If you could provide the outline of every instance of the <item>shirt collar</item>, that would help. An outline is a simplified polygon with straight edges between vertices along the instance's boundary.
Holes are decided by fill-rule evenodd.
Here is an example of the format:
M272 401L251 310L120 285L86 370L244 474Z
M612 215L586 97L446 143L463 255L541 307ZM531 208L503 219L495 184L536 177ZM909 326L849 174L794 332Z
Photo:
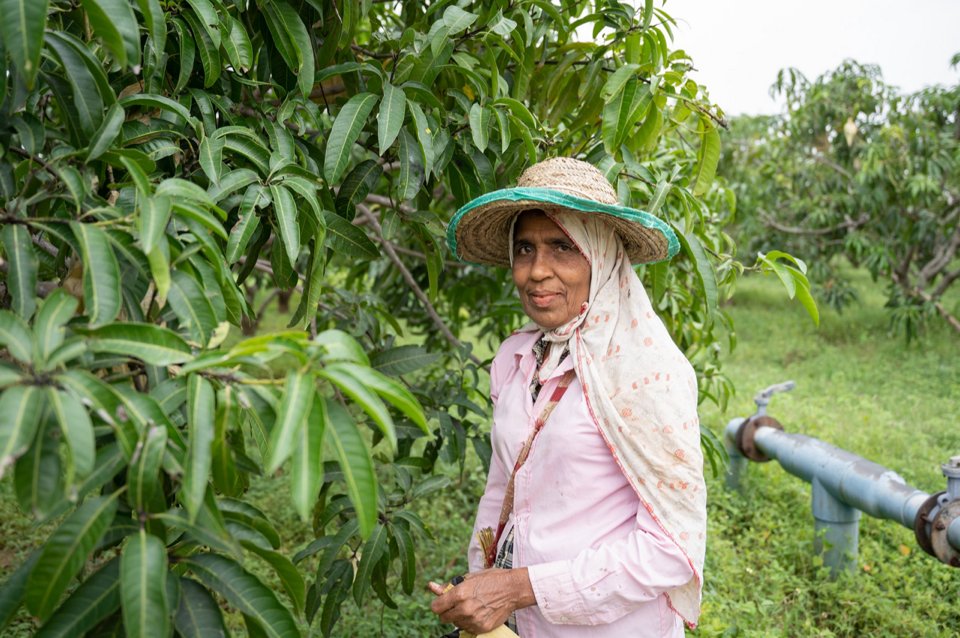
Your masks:
M539 330L532 330L518 343L514 354L516 365L525 377L529 377L536 366L536 358L533 352L533 346L544 333ZM573 369L573 359L572 355L567 355L550 376L549 378L553 378L561 375L568 371Z

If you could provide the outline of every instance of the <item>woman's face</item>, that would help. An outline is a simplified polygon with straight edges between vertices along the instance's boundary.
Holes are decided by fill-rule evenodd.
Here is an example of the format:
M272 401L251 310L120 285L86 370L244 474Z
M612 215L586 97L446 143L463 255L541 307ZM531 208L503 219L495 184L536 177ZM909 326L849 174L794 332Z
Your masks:
M591 271L588 261L562 229L542 212L523 212L518 218L514 227L513 258L512 274L525 314L542 328L549 329L560 327L578 315L582 306L589 298Z

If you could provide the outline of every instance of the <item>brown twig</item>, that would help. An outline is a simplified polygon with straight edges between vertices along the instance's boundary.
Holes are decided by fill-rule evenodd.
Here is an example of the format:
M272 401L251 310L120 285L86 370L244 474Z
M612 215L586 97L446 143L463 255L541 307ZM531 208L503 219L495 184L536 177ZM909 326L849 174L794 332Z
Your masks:
M863 226L869 222L869 214L863 213L856 221L848 218L844 221L830 228L812 229L808 229L783 225L776 221L770 214L765 211L759 210L760 216L763 223L766 226L785 233L797 235L818 236L828 235L845 230L849 231Z
M433 306L428 297L417 283L398 255L391 242L384 240L381 225L371 210L363 204L358 204L357 209L365 217L365 221L375 232L389 260L396 266L404 280L423 305L428 315L444 337L450 344L459 349L464 345L450 330ZM468 358L477 365L482 365L481 360L471 353Z

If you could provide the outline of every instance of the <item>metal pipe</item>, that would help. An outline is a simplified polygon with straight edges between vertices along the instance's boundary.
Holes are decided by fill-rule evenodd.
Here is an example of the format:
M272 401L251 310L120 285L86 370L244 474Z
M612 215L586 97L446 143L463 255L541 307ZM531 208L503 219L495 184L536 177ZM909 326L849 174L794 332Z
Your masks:
M812 483L814 479L818 480L829 493L843 503L878 518L893 520L912 529L919 508L930 495L907 484L904 479L891 470L842 449L805 435L788 433L771 428L759 428L756 433L755 444L767 457L778 460L783 468L790 473Z
M949 484L946 494L933 496L909 485L901 476L889 469L815 438L783 431L775 420L764 416L754 419L733 419L725 427L725 440L732 459L727 479L728 486L738 489L743 468L748 460L777 460L786 471L812 484L812 506L816 528L815 548L834 573L855 568L858 542L858 524L860 511L881 519L893 520L913 530L919 514L926 503L925 517L937 515L933 548L924 548L944 562L960 567L960 512L956 505L935 510L930 505L939 498L942 504L950 503L960 487L960 457L955 457L942 467Z
M748 459L742 454L736 444L735 437L730 435L730 432L736 432L740 426L746 419L738 418L729 422L726 429L727 435L724 437L725 441L725 447L728 454L728 461L726 477L726 485L728 489L736 490L740 490L740 478L748 463Z
M858 552L858 539L860 511L847 505L832 495L819 480L815 479L811 482L812 490L812 510L815 521L814 549L817 554L823 556L824 564L829 567L833 576L842 571L853 572L856 568Z
M947 538L950 545L959 552L960 550L960 517L955 519L953 519L947 530Z

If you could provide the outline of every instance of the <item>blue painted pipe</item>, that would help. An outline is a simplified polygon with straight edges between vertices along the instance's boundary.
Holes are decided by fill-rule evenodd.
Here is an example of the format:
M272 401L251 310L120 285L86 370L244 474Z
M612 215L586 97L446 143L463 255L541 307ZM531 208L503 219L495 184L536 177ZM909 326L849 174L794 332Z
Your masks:
M817 551L823 554L825 563L834 573L856 568L858 523L860 511L880 519L893 520L912 530L919 510L931 495L909 485L896 473L880 465L812 437L783 431L770 427L758 427L753 435L753 446L771 460L777 460L785 470L812 485L813 511L817 534L815 542ZM727 424L725 434L730 460L727 481L728 487L739 487L739 475L747 461L736 445L738 431L747 419L734 419ZM947 542L960 552L960 518L955 518L947 529Z

